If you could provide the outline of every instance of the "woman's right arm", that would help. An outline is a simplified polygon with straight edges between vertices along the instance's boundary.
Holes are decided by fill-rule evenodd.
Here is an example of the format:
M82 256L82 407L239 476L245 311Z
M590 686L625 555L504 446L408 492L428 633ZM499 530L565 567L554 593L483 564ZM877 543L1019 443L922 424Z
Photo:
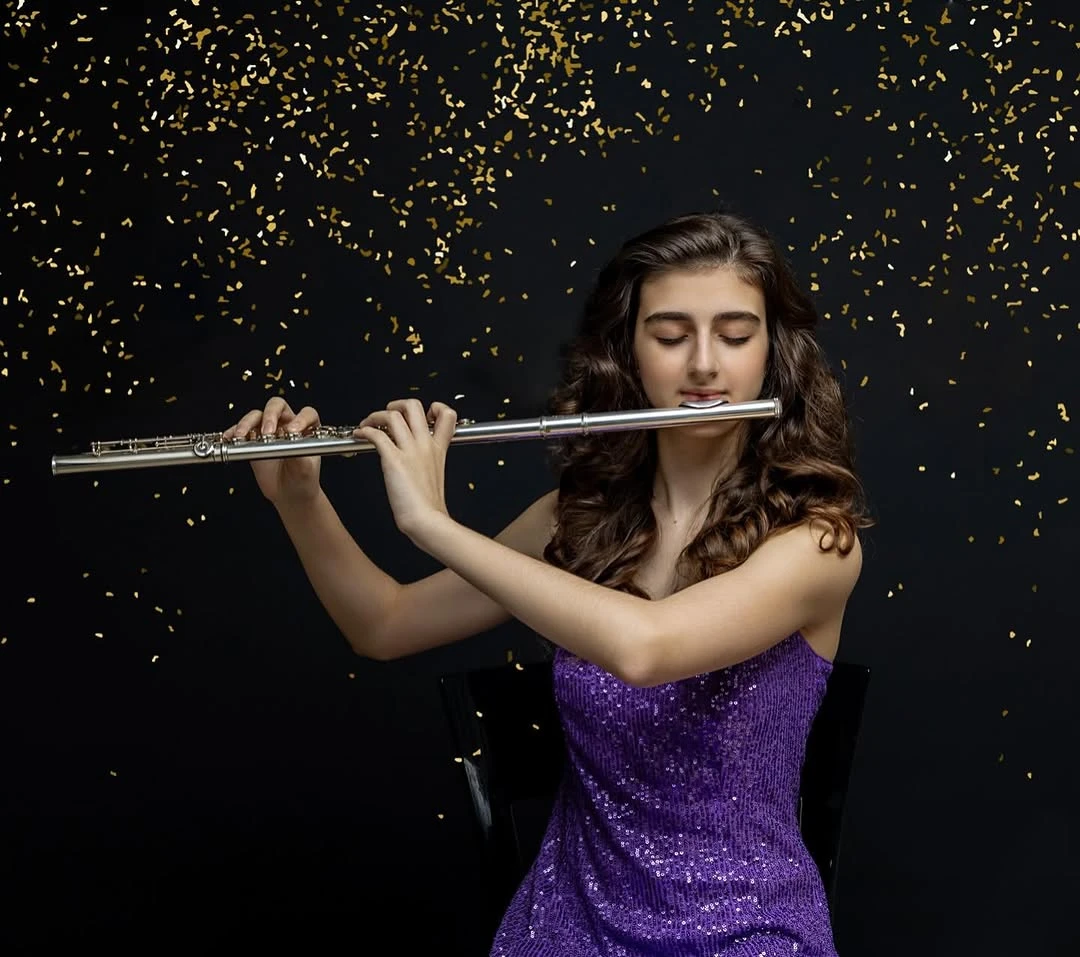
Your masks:
M345 528L326 494L320 489L315 498L308 502L274 504L318 598L352 648L359 654L374 658L374 643L396 601L401 585L368 558Z
M317 455L251 462L259 487L277 511L319 599L356 654L379 660L400 658L484 632L511 618L506 610L448 568L404 586L370 560L347 531L319 483L320 459ZM557 488L538 499L494 538L501 543L540 560L553 532ZM303 429L320 424L317 411L308 406L294 414L282 397L273 397L263 410L252 410L223 434L227 437Z
M445 568L421 580L403 585L381 570L364 553L344 527L325 494L320 494L309 506L277 508L317 596L354 651L363 656L383 661L404 657L479 634L509 620L510 614L500 605L451 570ZM553 532L553 514L559 490L553 490L535 501L494 539L539 560Z

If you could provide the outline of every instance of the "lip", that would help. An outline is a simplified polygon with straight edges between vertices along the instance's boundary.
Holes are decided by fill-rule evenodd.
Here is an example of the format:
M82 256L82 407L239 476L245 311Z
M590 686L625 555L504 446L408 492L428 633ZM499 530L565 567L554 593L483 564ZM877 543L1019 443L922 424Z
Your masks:
M698 392L687 392L685 391L680 394L695 399L715 399L721 397L721 393L714 392L710 393Z

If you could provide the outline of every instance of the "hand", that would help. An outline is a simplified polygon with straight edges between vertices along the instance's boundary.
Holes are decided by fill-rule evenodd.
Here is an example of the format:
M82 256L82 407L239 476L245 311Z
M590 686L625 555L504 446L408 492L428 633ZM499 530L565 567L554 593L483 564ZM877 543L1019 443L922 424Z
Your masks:
M444 484L446 451L456 428L457 412L441 402L432 403L426 416L419 399L392 400L385 411L374 412L359 423L353 434L372 443L379 455L388 497L398 529L411 538L435 514L449 515L445 503ZM434 425L433 432L429 430L430 423Z
M307 503L315 499L320 489L319 479L321 456L301 456L277 459L251 460L251 465L258 485L264 496L276 506ZM295 414L283 397L272 397L263 410L253 409L222 434L223 439L242 438L251 434L275 434L280 429L286 432L298 432L320 424L319 413L313 408L307 405Z

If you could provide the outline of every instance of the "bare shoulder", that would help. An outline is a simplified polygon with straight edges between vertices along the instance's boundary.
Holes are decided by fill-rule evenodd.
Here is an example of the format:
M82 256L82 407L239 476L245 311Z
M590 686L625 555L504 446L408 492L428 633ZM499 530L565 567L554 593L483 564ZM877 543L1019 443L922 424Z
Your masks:
M539 551L541 559L548 543L555 537L558 525L557 518L557 509L559 498L559 489L555 488L541 497L534 506L538 510L537 523L541 545Z
M842 553L832 527L822 520L814 519L783 529L772 536L757 550L769 554L769 574L789 582L787 594L798 597L800 631L811 648L822 658L832 661L837 654L846 607L860 575L862 564L862 549L858 534L854 534L849 547Z
M496 541L537 559L541 559L548 544L555 534L556 522L556 507L559 493L557 489L546 493L535 500L512 522L495 537Z
M793 574L806 576L822 594L826 604L844 603L854 587L862 569L862 549L858 534L854 534L851 541L842 544L851 546L842 551L832 526L820 519L811 519L783 529L770 536L758 549L761 559L768 561Z
M788 526L771 533L761 547L764 548L775 543L783 542L784 550L793 548L806 554L820 553L833 555L841 559L854 559L857 565L861 560L861 545L857 534L853 535L851 541L846 543L839 542L832 526L820 518L813 518ZM840 544L850 544L851 548L842 554Z
M540 512L541 516L546 520L547 526L550 536L553 536L556 528L557 520L556 514L559 498L559 489L556 488L544 494L537 502L536 506Z

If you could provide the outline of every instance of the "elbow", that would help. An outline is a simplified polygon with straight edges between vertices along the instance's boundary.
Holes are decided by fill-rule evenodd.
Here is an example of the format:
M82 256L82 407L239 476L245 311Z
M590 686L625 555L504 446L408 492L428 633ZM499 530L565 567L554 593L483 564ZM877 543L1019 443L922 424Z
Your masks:
M623 682L629 686L641 689L651 688L668 682L661 678L655 669L642 666L626 668L620 677Z
M648 688L664 682L657 679L662 641L657 633L652 632L629 643L619 664L617 677L627 685L638 688Z
M378 640L376 636L371 634L359 635L343 633L347 643L356 656L370 660L386 662L393 659L394 655L390 652L386 643Z
M651 681L650 673L640 668L632 667L624 667L618 676L623 683L629 686L642 689L654 686L655 682Z

